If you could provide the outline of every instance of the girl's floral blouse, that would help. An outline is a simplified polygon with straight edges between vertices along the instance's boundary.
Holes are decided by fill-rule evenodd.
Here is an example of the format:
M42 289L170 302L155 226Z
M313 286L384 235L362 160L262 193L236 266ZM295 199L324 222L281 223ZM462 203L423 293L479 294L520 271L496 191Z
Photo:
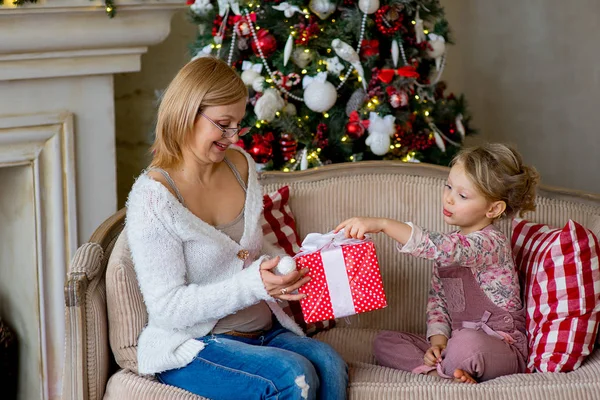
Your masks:
M442 334L449 338L451 331L451 322L438 269L459 265L470 269L483 291L494 304L508 311L517 311L522 308L519 280L511 250L510 241L499 229L491 225L481 230L465 235L455 232L446 234L429 231L409 222L412 229L411 237L404 246L398 243L397 247L400 252L435 261L432 276L427 309L427 338L433 335Z

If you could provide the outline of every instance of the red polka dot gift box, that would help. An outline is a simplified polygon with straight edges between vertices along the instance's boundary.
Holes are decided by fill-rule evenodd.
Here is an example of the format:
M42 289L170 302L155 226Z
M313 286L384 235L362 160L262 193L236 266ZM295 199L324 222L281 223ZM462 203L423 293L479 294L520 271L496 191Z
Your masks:
M308 267L311 280L297 291L309 295L301 301L301 306L304 320L309 323L347 316L383 308L387 305L374 243L368 239L364 240L348 239L341 233L336 234L332 233L324 234L310 233L303 242L301 250L295 257L298 269Z

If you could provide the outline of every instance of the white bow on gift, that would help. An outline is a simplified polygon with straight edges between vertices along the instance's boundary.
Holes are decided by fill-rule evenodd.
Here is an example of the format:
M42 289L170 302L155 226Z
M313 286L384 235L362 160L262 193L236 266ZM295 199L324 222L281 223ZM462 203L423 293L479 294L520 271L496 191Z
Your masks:
M285 17L290 18L294 15L295 12L303 13L303 12L298 6L294 5L292 5L286 2L282 2L277 6L272 6L273 9L284 12Z
M349 245L363 243L365 239L361 240L361 239L346 238L343 230L335 234L334 231L325 234L315 233L311 233L306 236L302 243L299 253L294 258L321 250L321 251L343 246L341 245ZM365 235L366 239L369 239L369 235Z
M259 63L257 63L255 64L249 61L243 61L242 66L242 70L244 71L249 70L253 70L260 74L261 72L262 74L263 64Z
M320 72L316 74L318 75L312 76L307 76L309 75L304 76L302 83L303 87L303 89L306 89L311 83L316 82L324 83L327 79L327 73L325 72Z

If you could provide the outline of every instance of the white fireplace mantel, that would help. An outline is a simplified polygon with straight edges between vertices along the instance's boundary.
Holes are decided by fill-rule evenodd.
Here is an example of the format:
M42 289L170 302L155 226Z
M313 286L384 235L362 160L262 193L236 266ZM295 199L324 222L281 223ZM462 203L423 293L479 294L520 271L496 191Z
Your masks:
M165 39L169 33L172 15L186 6L183 0L116 0L117 14L112 20L106 15L103 2L83 0L43 0L39 3L14 8L10 6L0 7L0 189L0 283L0 315L13 324L20 341L19 399L57 400L61 398L61 378L63 366L64 331L62 286L68 265L76 246L86 241L98 225L117 210L113 74L141 70L141 57L148 47Z
M170 29L170 20L173 12L184 7L183 1L163 0L159 1L145 0L117 2L117 16L111 19L107 17L102 2L85 0L73 1L56 0L38 5L28 5L17 8L0 8L0 81L5 80L116 73L136 71L140 70L140 56L146 52L148 46L159 43L165 39Z

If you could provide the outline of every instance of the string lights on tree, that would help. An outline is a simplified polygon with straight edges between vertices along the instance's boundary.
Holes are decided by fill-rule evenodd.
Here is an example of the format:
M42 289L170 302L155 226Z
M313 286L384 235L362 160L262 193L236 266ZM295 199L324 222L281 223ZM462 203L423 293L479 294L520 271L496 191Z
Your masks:
M250 92L244 124L252 128L252 135L248 135L240 142L263 168L287 171L308 168L330 163L377 159L398 159L409 162L428 162L446 165L461 146L466 136L474 133L464 97L446 93L446 85L441 79L446 65L447 53L452 37L439 0L212 0L190 0L190 13L200 32L192 47L192 57L215 56L221 58L238 71Z

